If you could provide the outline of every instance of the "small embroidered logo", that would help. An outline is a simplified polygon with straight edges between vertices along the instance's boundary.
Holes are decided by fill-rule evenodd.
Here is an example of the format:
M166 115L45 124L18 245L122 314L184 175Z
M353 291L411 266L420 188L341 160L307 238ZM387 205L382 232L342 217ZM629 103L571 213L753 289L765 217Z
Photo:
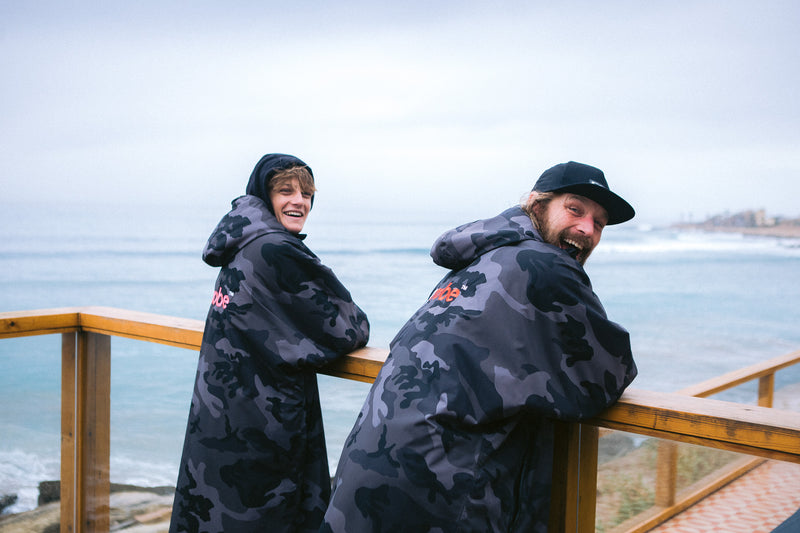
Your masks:
M437 289L433 292L428 301L435 300L444 301L450 303L461 294L461 290L458 288L451 288L452 283L449 283L446 287Z
M221 286L218 290L213 293L212 304L217 307L220 307L225 310L227 306L230 301L230 298L228 294L223 295Z

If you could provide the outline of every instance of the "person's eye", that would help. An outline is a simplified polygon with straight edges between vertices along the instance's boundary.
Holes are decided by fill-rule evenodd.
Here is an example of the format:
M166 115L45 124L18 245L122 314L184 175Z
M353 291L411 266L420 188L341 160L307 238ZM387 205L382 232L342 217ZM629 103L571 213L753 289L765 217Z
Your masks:
M570 212L576 215L580 215L581 213L580 209L577 207L571 206L567 208Z
M302 194L303 198L311 198L312 196L312 194L311 193L303 192Z

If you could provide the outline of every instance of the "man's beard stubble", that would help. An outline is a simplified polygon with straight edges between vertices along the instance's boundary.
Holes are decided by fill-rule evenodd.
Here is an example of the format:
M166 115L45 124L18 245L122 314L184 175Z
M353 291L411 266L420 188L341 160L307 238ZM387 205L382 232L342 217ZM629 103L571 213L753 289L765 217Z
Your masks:
M559 232L550 227L549 221L547 218L547 210L545 210L545 216L539 216L539 213L534 212L536 226L543 240L548 243L564 250L572 257L578 261L581 265L585 265L586 261L593 251L593 247L589 238L581 235L570 234L566 229ZM576 248L565 241L566 238L580 245L581 249Z

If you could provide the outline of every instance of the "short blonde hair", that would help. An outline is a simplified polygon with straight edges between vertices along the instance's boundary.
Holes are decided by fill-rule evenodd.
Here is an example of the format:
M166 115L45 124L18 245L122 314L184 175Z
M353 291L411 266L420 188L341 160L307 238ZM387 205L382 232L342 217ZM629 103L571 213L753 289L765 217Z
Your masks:
M307 167L303 166L296 166L279 170L271 177L268 185L268 189L270 193L274 190L278 189L287 182L297 179L302 192L313 195L316 191L314 180Z

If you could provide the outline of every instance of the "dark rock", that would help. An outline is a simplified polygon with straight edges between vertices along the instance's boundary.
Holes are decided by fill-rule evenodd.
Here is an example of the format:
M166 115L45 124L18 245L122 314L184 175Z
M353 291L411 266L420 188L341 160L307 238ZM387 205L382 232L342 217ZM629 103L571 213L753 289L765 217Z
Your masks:
M39 490L38 505L41 506L48 503L60 500L60 481L56 480L54 481L44 481L39 483Z
M19 497L15 494L11 494L9 495L4 495L0 496L0 514L6 508L16 503Z

